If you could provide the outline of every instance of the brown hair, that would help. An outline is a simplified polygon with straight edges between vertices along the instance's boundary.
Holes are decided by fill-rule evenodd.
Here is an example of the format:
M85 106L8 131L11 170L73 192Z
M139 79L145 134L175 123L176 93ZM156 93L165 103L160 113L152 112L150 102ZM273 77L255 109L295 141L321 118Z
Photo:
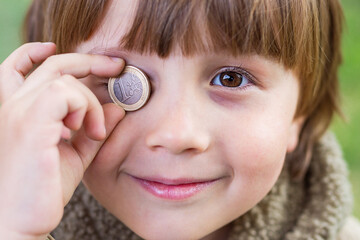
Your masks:
M226 50L233 55L254 53L280 61L287 69L292 69L296 72L300 82L300 97L297 110L296 117L305 117L305 121L300 135L299 144L289 159L297 159L292 162L292 177L301 177L305 172L312 156L312 150L315 143L327 129L335 112L340 112L339 106L338 67L341 61L341 52L340 48L343 17L339 0L311 0L303 1L281 0L198 0L148 0L139 1L137 11L130 30L119 43L124 49L141 53L156 53L161 57L166 58L176 47L180 47L183 55L190 55L203 52ZM34 0L25 19L24 30L25 41L50 41L55 42L59 53L71 52L75 46L91 37L101 23L102 18L106 13L109 0Z

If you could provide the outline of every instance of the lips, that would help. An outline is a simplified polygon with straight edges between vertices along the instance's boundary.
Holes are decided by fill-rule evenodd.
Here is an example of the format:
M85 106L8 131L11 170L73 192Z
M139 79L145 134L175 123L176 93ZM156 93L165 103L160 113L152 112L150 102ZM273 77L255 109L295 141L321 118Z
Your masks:
M148 192L155 196L163 199L174 200L184 200L189 198L195 195L205 189L209 187L219 179L207 180L181 179L160 179L140 178L132 176L133 179L144 189Z

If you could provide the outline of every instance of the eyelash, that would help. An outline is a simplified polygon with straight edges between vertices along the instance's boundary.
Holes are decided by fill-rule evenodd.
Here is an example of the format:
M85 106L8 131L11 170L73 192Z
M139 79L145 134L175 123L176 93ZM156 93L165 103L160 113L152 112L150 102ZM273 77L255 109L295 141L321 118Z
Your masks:
M255 77L247 71L245 70L240 66L232 66L230 67L226 67L222 68L215 73L210 83L210 85L227 88L228 89L238 91L245 90L249 87L253 85L255 85L256 81L255 82ZM241 75L241 77L245 77L248 82L245 86L240 86L232 87L224 86L217 84L215 84L213 83L215 79L223 73L227 73L225 72L230 72L235 73Z
M109 80L108 82L109 78L107 81L101 82L100 81L99 85L104 87L104 89L105 87L107 91L108 88L109 83L108 85L109 82Z

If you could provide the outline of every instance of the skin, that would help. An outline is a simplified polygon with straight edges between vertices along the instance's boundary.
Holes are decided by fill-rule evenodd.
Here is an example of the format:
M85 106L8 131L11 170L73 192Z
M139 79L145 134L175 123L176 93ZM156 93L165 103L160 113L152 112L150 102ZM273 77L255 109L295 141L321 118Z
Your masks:
M146 106L135 112L128 113L118 125L100 150L93 162L85 173L84 182L95 198L111 212L139 235L147 239L224 239L227 233L227 224L250 209L264 197L275 183L281 171L286 153L292 151L296 146L302 121L294 118L298 99L299 87L297 78L292 71L286 69L280 64L257 55L232 57L229 53L206 54L184 57L176 50L167 59L161 59L155 54L142 55L118 49L118 42L129 27L120 19L133 19L133 11L129 11L129 3L113 3L101 27L90 40L78 46L77 51L83 53L94 52L124 58L129 65L134 65L141 69L149 76L152 86L152 95ZM181 201L176 201L155 197L144 190L131 176L144 178L177 179L218 179L214 184L192 197ZM218 72L226 71L226 67L239 66L253 77L238 88L210 85ZM102 104L110 101L106 88L102 83L106 83L106 79L88 78L82 80L95 94ZM99 49L108 49L102 53Z
M299 88L298 80L293 71L285 69L281 64L257 55L232 57L229 53L203 54L186 57L176 51L168 58L162 59L155 55L143 55L118 49L118 41L127 29L127 21L120 20L133 18L134 1L116 1L110 9L99 29L90 40L79 45L74 54L52 56L55 52L55 44L32 43L22 46L1 64L0 69L0 161L0 192L4 193L0 199L0 239L43 239L45 235L56 227L62 216L64 207L82 178L85 184L99 202L140 236L147 239L224 239L229 229L229 223L256 205L269 191L275 183L281 171L286 153L293 151L296 146L302 121L294 118L298 100ZM110 102L106 87L108 77L119 75L125 64L121 59L140 68L149 76L152 87L152 95L148 103L138 111L125 114L123 110ZM131 176L143 178L217 180L192 197L176 201L157 197L144 190ZM241 65L237 71L244 77L241 87L224 87L213 81L217 74ZM25 79L34 64L43 63ZM94 52L116 58L89 54ZM98 50L106 47L109 51L105 53ZM70 129L74 132L70 138Z

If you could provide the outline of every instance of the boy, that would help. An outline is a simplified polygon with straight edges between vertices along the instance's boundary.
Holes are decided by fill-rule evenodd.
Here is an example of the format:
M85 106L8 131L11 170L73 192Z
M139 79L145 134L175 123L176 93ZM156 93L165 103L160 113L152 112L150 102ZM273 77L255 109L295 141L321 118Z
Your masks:
M2 158L1 191L4 195L1 204L1 231L6 238L42 239L59 224L64 208L81 180L95 199L115 217L110 216L89 198L88 194L80 187L64 216L64 221L54 233L54 237L70 239L116 239L121 235L129 239L128 232L120 221L144 239L336 239L350 211L351 200L345 166L334 140L330 136L320 140L338 107L337 69L340 59L341 11L338 1L103 1L59 1L34 1L27 18L27 41L49 41L57 43L35 43L24 45L13 53L1 66L0 150ZM112 103L108 93L108 78L119 75L124 68L124 60L147 74L151 84L152 94L147 104L138 111L126 113ZM34 63L42 64L30 74ZM25 191L17 191L25 185Z

